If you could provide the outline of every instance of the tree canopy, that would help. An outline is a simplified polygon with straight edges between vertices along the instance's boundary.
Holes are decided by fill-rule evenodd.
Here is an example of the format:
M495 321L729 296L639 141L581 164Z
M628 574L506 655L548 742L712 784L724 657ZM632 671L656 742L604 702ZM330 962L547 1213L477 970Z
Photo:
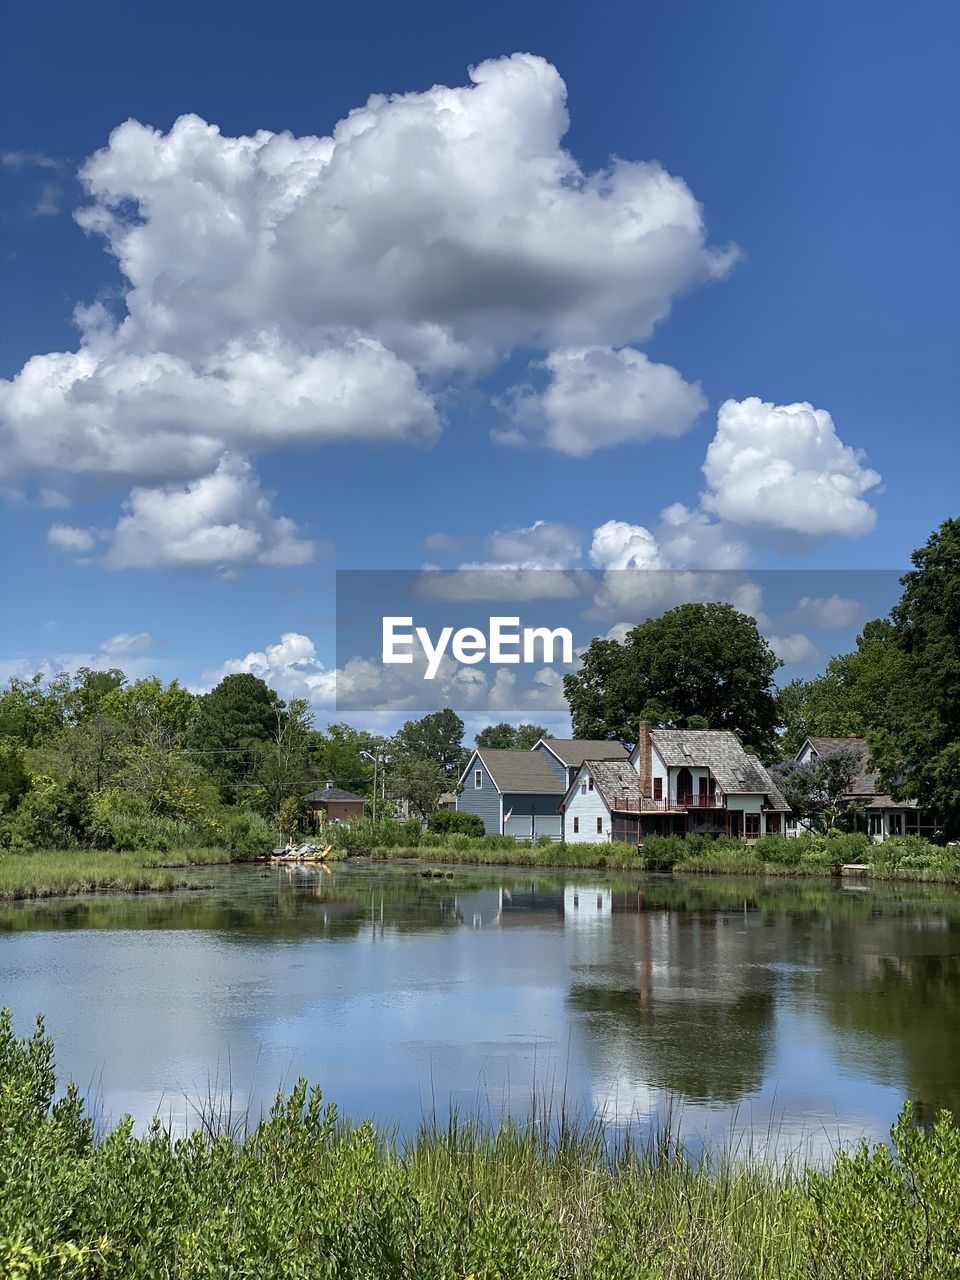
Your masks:
M867 728L873 756L882 778L896 798L912 798L940 815L946 837L960 837L960 519L946 520L912 556L913 569L902 578L903 594L891 613L892 639L896 660L895 682L887 687L882 711Z
M564 692L570 708L574 737L633 740L640 720L648 719L661 727L691 727L692 723L733 731L747 747L769 760L777 753L776 736L778 713L772 676L781 663L758 631L755 620L724 603L690 603L674 608L631 629L622 640L597 638L586 648L579 672L564 677Z
M478 748L531 750L541 738L548 738L552 736L543 726L527 723L513 725L508 722L501 722L484 727L476 736L475 744Z
M445 708L419 719L406 721L397 732L393 740L394 751L399 756L433 761L439 766L448 784L453 785L457 780L466 762L466 753L463 747L464 722L451 708Z

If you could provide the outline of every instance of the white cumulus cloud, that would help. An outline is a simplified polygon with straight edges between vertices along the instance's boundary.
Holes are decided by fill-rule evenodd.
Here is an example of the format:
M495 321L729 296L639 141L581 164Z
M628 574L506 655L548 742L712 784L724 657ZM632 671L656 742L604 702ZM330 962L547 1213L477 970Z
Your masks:
M270 496L261 489L257 477L247 459L226 455L212 473L181 487L134 488L113 531L80 530L55 525L47 537L64 550L89 551L99 540L105 543L96 560L109 569L210 569L229 574L252 565L299 565L311 562L320 550L313 541L301 537L297 526L287 518L273 514Z
M75 216L87 233L100 238L120 268L124 294L116 314L101 305L78 309L78 350L36 354L13 379L0 383L0 475L67 473L134 485L182 481L208 474L224 450L249 453L285 445L320 445L331 440L430 440L441 425L433 397L443 380L484 369L517 347L545 352L595 344L612 348L645 338L683 290L726 273L736 254L709 248L700 207L686 184L655 163L621 160L585 173L561 143L568 126L565 85L555 68L538 56L517 54L473 67L468 85L393 96L375 95L321 136L269 132L231 138L195 114L180 117L167 133L128 119L79 170L88 203Z
M800 633L794 633L786 636L769 635L765 637L773 652L786 664L808 661L819 656L816 647L807 635Z
M594 347L552 351L543 362L548 374L547 386L540 392L529 386L513 388L506 399L510 427L493 433L503 443L540 442L571 456L584 456L602 448L629 443L639 443L656 436L679 436L689 429L708 403L699 386L688 384L674 368L650 361L646 355L630 346L620 349Z
M805 403L780 406L751 397L742 401L728 400L720 407L716 435L708 448L703 468L708 487L702 498L702 508L728 522L760 534L780 533L801 540L870 532L877 516L865 496L881 482L879 474L865 465L861 452L844 444L837 435L831 414Z

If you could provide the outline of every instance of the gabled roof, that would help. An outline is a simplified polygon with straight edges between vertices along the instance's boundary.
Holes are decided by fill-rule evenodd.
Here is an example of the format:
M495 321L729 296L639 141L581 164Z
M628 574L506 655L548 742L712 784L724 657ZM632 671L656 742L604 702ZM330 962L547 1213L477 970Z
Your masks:
M864 738L857 736L846 736L842 737L810 737L806 739L797 756L803 751L803 747L808 743L820 758L842 751L850 752L859 758L860 766L857 776L853 780L849 794L855 796L871 796L875 794L878 774L874 771L869 771L869 746Z
M549 750L565 767L578 767L586 760L625 760L628 755L628 749L617 740L601 740L541 738L533 749L542 746Z
M788 810L788 806L766 769L756 757L746 752L732 732L721 730L688 730L652 729L651 734L652 743L668 767L696 766L708 768L725 794L766 794L770 799L774 808Z
M332 786L315 790L302 797L307 801L318 802L322 801L355 802L363 803L363 797L342 789Z
M561 796L566 789L553 768L540 752L520 750L487 748L475 749L461 779L465 778L472 768L476 758L480 759L500 793L540 793Z
M565 803L569 794L578 786L580 779L585 771L593 777L596 788L609 809L614 796L627 796L640 800L639 777L629 760L594 760L588 759L583 762L573 782L564 795Z

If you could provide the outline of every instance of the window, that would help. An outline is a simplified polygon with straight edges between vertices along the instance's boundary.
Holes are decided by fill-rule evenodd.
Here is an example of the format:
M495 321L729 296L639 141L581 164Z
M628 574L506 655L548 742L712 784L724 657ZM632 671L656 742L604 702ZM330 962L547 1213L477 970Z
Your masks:
M903 834L903 821L901 813L892 813L888 815L888 833L892 836L899 836Z
M882 813L878 812L870 812L868 815L868 832L871 837L878 837L882 835Z
M594 781L591 775L588 780L588 787L590 791L594 791Z
M602 816L598 816L596 820L596 828L597 834L603 834L603 820Z
M579 831L579 817L574 816L573 821L573 833L578 835Z
M482 789L483 774L481 769L476 769L474 775L474 785L475 789Z
M744 829L745 835L748 839L760 837L760 814L748 812L744 814Z
M660 776L653 779L653 798L658 801L663 799L663 780Z

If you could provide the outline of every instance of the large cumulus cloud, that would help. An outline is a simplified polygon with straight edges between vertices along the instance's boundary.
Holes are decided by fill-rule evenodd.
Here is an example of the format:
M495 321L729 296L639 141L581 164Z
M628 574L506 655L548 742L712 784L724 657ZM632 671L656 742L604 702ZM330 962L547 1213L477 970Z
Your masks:
M269 133L231 139L197 116L182 116L167 134L132 120L120 125L79 174L91 201L76 217L116 258L124 283L123 308L117 316L97 307L80 311L80 350L35 356L0 392L4 432L0 464L7 474L24 468L113 472L138 481L187 477L211 465L219 450L327 440L429 438L439 427L433 398L437 378L482 368L518 345L547 349L583 343L621 344L646 337L679 292L727 270L732 255L707 247L700 208L685 183L655 164L619 161L603 171L584 173L560 143L567 127L564 83L555 69L541 58L519 54L475 67L469 86L370 99L323 137Z

